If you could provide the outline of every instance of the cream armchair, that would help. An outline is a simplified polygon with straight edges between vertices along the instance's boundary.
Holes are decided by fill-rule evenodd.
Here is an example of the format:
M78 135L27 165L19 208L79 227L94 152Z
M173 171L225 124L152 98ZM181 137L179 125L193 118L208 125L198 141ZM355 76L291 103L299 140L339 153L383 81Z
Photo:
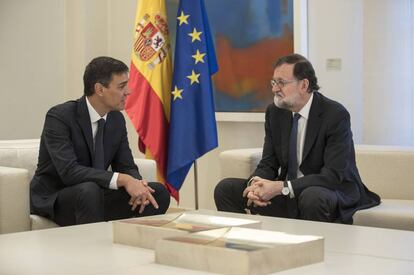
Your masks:
M32 139L28 140L6 140L0 141L0 233L7 233L48 228L58 226L50 220L36 215L30 215L29 192L29 183L34 174L37 164L39 145L39 139ZM154 160L140 159L134 159L138 166L143 177L149 181L156 181L156 164Z
M371 190L380 195L382 202L380 205L369 209L358 211L354 214L354 224L358 225L378 227L408 230L414 230L414 147L373 146L369 145L360 145L356 147L356 155L357 165L364 184ZM243 149L223 151L220 155L221 169L221 174L222 178L233 177L247 178L253 172L261 158L262 148L254 148L250 149Z

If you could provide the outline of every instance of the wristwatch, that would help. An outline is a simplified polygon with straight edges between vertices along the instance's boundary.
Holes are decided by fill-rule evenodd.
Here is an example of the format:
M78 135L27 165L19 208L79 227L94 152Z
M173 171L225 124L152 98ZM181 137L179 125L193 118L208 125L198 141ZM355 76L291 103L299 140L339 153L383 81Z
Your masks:
M283 183L283 187L281 192L284 196L288 196L290 192L290 189L289 189L287 181L284 181Z

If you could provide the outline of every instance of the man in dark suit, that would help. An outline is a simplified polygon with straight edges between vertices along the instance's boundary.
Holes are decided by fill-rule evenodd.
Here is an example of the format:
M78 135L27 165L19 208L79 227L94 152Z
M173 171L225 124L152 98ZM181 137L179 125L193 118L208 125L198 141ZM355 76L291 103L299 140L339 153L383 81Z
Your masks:
M355 153L350 124L350 115L342 105L320 94L314 69L309 61L301 55L293 54L281 58L275 63L273 77L271 84L275 102L267 108L265 122L265 137L262 158L256 169L249 179L228 178L221 181L215 188L215 202L218 210L243 213L247 210L263 215L331 222L352 223L352 217L356 210L372 207L380 203L380 197L367 189L362 182L355 161Z
M70 101L53 107L47 112L40 143L38 166L30 185L31 207L31 213L47 217L51 219L61 226L96 222L140 216L160 214L165 213L169 205L170 199L169 193L161 183L147 183L141 176L137 167L134 162L128 142L124 116L120 111L124 109L125 101L130 92L128 88L128 67L122 62L109 57L99 57L92 60L86 67L84 75L84 96L75 101Z

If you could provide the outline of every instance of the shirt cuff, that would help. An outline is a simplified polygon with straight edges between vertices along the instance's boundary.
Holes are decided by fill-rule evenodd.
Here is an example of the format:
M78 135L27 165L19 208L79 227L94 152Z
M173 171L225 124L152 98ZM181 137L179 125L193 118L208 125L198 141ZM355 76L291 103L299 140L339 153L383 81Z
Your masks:
M289 190L289 197L291 198L295 198L294 192L292 186L291 181L287 181Z
M118 172L114 172L113 176L112 177L109 185L109 189L117 190L118 189L117 182L117 181L119 174Z
M257 176L254 176L251 178L250 179L247 183L247 187L251 186L252 182L256 177Z

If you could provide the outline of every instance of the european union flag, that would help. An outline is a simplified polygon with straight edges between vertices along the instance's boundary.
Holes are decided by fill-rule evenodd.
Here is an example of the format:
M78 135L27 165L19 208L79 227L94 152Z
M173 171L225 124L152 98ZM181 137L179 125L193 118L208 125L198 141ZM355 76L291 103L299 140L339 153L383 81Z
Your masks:
M178 192L193 162L207 152L218 146L214 102L212 90L211 75L217 72L218 68L212 39L205 7L204 0L181 0L179 6L177 14L177 27L174 70L173 76L170 119L169 146L167 173L168 181Z

